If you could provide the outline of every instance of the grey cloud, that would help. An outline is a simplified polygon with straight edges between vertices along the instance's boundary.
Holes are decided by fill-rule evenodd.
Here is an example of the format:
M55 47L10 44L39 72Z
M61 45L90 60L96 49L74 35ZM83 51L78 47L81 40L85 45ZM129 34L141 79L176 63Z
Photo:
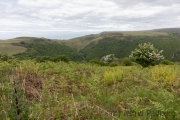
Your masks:
M143 3L153 5L157 5L168 6L174 4L180 4L180 1L178 0L110 0L108 1L112 1L119 5L130 6L140 4L138 3Z
M0 4L0 35L2 32L3 36L20 36L24 35L31 36L41 36L55 38L70 38L74 36L93 33L96 33L104 31L117 30L133 30L154 29L162 27L180 27L180 0L138 0L134 1L130 0L75 0L68 0L66 3L62 0L51 0L51 4L48 4L49 0L37 0L37 2L33 2L30 0L9 0L7 1L1 1ZM12 31L18 31L16 32L10 32Z

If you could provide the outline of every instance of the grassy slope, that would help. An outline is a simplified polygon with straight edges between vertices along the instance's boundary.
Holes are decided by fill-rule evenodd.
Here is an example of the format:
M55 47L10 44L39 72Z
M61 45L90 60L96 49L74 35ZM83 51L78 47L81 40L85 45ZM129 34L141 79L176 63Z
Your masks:
M99 34L91 34L93 35L88 35L80 37L75 38L68 40L62 40L58 41L59 43L67 45L78 50L82 49L83 48L91 42L96 41L101 38Z
M1 40L0 43L18 43L22 41L26 42L30 42L31 38L20 37L18 38L11 39L5 40Z
M172 66L156 66L142 69L142 68L138 66L122 67L124 66L112 67L104 67L94 66L90 64L82 63L76 63L70 62L69 64L61 62L57 63L48 62L44 63L38 63L31 60L26 61L22 61L16 64L15 72L17 75L14 79L18 81L16 87L18 93L20 94L18 98L21 117L23 119L74 119L85 120L85 119L92 120L135 120L176 120L180 119L180 108L179 110L180 102L179 92L180 82L179 80L180 76L180 68L178 65ZM0 64L0 96L4 96L0 100L0 119L13 119L16 114L16 108L14 104L16 103L14 94L13 81L6 76L13 77L8 71L12 64L5 62ZM136 114L141 112L143 114Z
M21 42L31 43L37 40L42 40L46 41L48 39L43 38L27 37L19 37L17 38L5 40L0 40L0 54L7 54L11 56L12 55L24 52L28 49L22 46L16 45L14 45L14 43L17 44Z
M11 43L18 43L22 41L26 42L30 42L31 40L31 38L27 38L23 37L22 38L18 38L6 40L0 40L0 54L4 54L13 55L19 53L27 51L26 50L26 48L21 46L16 46Z
M18 53L25 52L26 50L26 48L24 47L12 45L11 43L4 43L0 42L0 54L7 54L11 56Z
M84 36L75 38L69 40L59 41L60 43L65 44L71 47L75 48L79 50L84 48L85 47L89 44L94 44L98 43L98 41L104 38L108 37L112 37L116 36L124 38L122 37L125 36L136 36L134 37L139 36L168 36L168 33L164 32L148 31L126 31L122 32L103 32L99 34L95 34L89 35Z
M133 32L130 31L128 32L122 32L124 36L168 36L168 33L164 32L160 32L148 31L131 31Z
M166 32L172 34L176 34L180 35L180 28L167 28L163 29L156 29L152 31L159 32Z

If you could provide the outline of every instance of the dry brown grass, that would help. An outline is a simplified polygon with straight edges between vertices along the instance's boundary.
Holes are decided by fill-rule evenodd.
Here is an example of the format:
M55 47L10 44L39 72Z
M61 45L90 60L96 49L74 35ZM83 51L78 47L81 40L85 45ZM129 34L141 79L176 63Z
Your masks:
M42 97L42 96L39 91L41 88L42 90L42 85L43 75L39 74L35 75L36 76L29 74L31 73L24 73L18 70L18 68L14 69L16 70L16 79L21 86L21 88L26 94L29 98L36 97L34 98L41 99Z

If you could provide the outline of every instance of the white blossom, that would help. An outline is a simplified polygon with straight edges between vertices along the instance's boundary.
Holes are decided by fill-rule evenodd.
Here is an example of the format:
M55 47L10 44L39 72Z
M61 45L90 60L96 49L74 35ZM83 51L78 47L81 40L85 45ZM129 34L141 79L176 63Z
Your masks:
M114 54L110 54L105 56L104 55L101 59L101 61L102 61L106 64L107 64L114 60Z
M129 58L137 62L141 62L143 61L147 63L147 61L150 63L154 61L158 61L159 60L164 59L163 55L160 54L164 51L163 50L159 51L158 50L154 48L153 44L149 43L145 43L143 44L139 44L138 47L140 48L136 48L133 52L132 50L130 57L129 55Z

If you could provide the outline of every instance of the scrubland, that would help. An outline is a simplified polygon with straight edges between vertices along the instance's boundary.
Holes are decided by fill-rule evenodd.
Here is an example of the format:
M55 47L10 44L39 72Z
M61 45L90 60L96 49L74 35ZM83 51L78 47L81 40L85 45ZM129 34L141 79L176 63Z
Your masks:
M61 62L48 62L38 63L32 60L26 60L22 61L0 62L0 119L5 120L17 119L28 120L56 120L86 120L84 119L93 120L160 120L171 120L180 119L180 108L179 110L180 102L180 65L159 65L151 67L143 68L137 65L133 66L118 66L114 67L93 65L89 63L79 63L71 62L67 63Z

